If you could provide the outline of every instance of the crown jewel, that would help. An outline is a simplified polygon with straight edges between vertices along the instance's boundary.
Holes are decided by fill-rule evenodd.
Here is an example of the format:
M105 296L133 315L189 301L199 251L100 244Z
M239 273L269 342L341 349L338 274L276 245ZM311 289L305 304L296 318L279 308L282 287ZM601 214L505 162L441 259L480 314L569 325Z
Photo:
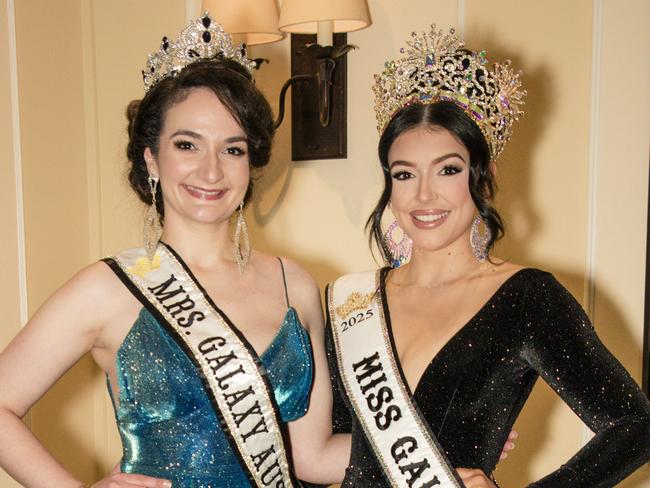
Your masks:
M512 125L524 112L520 109L526 92L521 90L520 73L515 73L510 66L510 60L502 64L496 63L489 69L485 51L473 52L465 48L452 29L446 34L432 26L430 31L418 35L414 32L406 48L399 49L403 57L386 63L384 71L376 75L373 90L375 97L375 111L380 134L384 130L397 111L413 103L433 103L437 101L451 101L464 110L477 124L486 139L493 161L500 154L505 144L512 134Z
M191 22L179 35L176 41L163 37L160 48L157 52L149 54L146 67L142 72L145 92L162 79L168 76L174 76L187 66L197 61L213 59L217 57L230 58L239 63L252 73L255 63L247 58L245 49L243 45L233 46L232 40L229 34L224 31L220 24L213 20L206 10L201 17Z

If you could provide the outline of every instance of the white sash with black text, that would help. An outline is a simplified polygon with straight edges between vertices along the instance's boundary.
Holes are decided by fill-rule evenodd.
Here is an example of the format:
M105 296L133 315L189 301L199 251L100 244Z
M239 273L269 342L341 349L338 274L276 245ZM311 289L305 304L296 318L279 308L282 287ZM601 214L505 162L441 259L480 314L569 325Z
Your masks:
M337 362L342 382L349 400L369 442L392 487L427 488L463 487L462 483L413 403L401 376L392 347L385 321L382 299L379 289L379 272L367 272L343 276L329 287L327 300L329 309L330 326L335 344Z
M153 260L149 261L143 249L133 249L122 252L112 259L135 287L134 293L151 310L153 308L161 324L177 342L197 368L211 402L229 440L251 482L257 487L286 488L299 486L291 473L280 423L279 413L263 369L258 368L259 359L241 334L228 323L177 255L167 246L160 243Z

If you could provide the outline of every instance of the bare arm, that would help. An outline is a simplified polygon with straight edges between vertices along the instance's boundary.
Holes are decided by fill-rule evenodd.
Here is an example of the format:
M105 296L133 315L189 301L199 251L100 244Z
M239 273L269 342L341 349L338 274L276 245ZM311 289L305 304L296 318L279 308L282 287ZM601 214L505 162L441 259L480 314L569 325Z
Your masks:
M292 454L298 478L308 482L325 484L340 483L344 477L344 473L349 461L351 438L349 434L332 434L332 391L324 344L324 324L319 290L313 279L304 271L289 261L288 272L288 279L290 283L290 290L295 290L291 298L297 309L302 323L308 329L313 350L315 375L307 415L288 424L292 448Z
M77 488L84 485L61 466L20 420L27 412L68 369L86 353L92 350L101 332L102 326L112 309L106 298L114 279L109 269L103 263L96 263L81 271L51 296L34 315L25 327L0 355L0 461L0 465L13 477L23 485L30 488L50 487ZM98 483L96 487L107 486L112 481L116 487L165 486L162 481L147 477L114 473L110 477Z

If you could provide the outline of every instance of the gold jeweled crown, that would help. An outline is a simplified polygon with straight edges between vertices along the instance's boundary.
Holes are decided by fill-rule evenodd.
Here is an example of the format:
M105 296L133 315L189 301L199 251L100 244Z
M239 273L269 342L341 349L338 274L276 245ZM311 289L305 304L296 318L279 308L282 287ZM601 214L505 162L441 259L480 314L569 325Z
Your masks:
M411 41L407 42L407 47L399 50L405 56L386 63L382 74L376 74L373 88L378 129L381 134L397 111L413 103L433 103L437 101L451 101L461 108L477 123L489 146L492 159L496 159L511 136L513 123L524 113L521 109L526 92L521 90L520 73L516 73L511 69L509 60L502 64L496 63L489 69L485 51L475 52L467 50L451 28L447 34L432 25L430 32L419 35L413 32Z
M206 10L201 17L191 22L184 30L180 32L177 40L173 41L166 37L162 38L160 49L156 52L149 54L146 67L142 72L145 92L162 79L179 73L183 68L197 61L213 59L217 57L230 58L244 66L251 74L255 65L253 61L247 58L244 45L233 46L232 40L229 34L224 31L220 24L213 20Z

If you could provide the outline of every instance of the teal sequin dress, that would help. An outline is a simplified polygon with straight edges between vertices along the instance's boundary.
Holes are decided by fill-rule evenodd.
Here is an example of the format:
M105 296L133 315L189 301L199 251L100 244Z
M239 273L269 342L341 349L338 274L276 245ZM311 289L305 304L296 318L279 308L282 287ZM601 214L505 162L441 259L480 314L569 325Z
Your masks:
M249 487L250 483L224 433L192 362L147 309L143 308L117 353L117 378L119 389L119 400L112 399L123 446L122 471L170 479L175 487L198 488L231 488ZM300 418L306 413L313 374L312 353L308 335L300 323L296 311L289 307L284 320L270 346L259 357L270 381L283 423Z

